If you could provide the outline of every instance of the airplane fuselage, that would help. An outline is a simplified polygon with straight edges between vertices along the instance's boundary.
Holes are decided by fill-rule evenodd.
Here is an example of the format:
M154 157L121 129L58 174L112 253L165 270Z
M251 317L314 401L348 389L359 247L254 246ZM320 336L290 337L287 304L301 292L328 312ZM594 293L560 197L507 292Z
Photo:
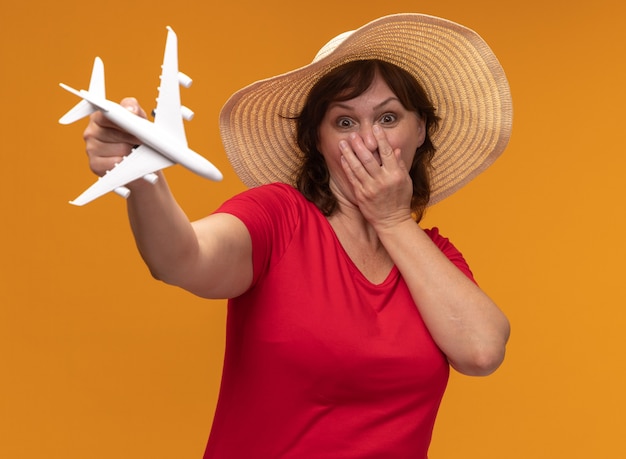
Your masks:
M127 109L118 104L108 100L94 100L88 91L81 90L80 95L94 105L110 120L123 129L136 137L141 142L152 148L172 161L181 165L202 177L213 180L222 180L222 173L207 160L184 144L162 131L153 123L132 113Z

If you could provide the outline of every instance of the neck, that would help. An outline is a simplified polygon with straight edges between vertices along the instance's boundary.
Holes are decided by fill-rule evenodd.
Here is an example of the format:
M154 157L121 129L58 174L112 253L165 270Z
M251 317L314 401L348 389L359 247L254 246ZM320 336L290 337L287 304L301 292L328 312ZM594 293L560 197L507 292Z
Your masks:
M378 246L379 242L378 237L372 225L366 220L358 207L351 203L347 203L339 199L337 208L333 214L327 218L333 227L341 228L347 235L356 240L364 242L367 241Z
M363 217L358 208L353 210L347 209L336 211L328 220L344 250L361 273L372 283L378 284L384 281L388 276L393 264L385 248L380 241L374 229Z

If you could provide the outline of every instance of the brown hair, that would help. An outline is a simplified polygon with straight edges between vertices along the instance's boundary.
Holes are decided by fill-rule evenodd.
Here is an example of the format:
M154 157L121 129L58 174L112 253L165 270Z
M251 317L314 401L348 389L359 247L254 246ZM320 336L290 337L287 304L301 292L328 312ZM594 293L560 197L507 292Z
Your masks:
M359 60L346 63L330 71L315 84L309 93L303 109L297 119L297 144L304 154L304 161L297 172L296 185L300 192L320 209L326 216L330 216L336 209L337 201L329 186L329 172L323 156L317 149L319 127L331 102L350 100L362 94L369 88L377 73L382 77L406 109L415 112L424 119L426 133L424 142L417 150L409 172L413 183L413 193L411 208L417 221L421 219L430 198L430 184L429 171L435 150L430 137L437 130L439 120L434 107L423 88L411 74L395 65L381 60Z

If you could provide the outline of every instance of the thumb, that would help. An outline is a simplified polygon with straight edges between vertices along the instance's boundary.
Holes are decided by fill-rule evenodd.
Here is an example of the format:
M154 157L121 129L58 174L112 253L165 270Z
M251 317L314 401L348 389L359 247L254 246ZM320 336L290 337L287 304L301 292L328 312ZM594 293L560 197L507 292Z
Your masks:
M146 113L140 105L136 98L129 97L122 99L120 105L128 110L132 113L142 118L146 119L147 117Z

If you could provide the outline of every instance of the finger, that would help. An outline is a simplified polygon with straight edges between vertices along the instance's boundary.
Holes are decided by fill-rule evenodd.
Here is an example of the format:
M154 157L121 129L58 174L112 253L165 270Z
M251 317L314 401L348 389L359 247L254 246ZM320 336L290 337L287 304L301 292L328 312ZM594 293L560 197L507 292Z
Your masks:
M147 117L146 113L135 98L131 97L123 98L120 105L127 109L138 116L142 117L142 118L146 119Z
M125 98L120 102L120 106L124 107L130 112L142 118L146 119L147 117L145 112L136 99L129 97L130 98ZM123 132L120 127L108 118L100 111L96 111L91 117L90 120L94 122L99 126L105 128L117 129Z
M341 140L339 143L339 147L342 154L341 159L344 169L352 175L354 175L354 169L360 167L362 168L362 165L356 156L349 143L345 140Z
M383 129L377 124L376 124L371 128L378 145L378 152L380 156L381 161L381 165L386 168L393 168L398 166L398 155L394 151L389 142Z
M95 139L105 143L122 143L130 145L134 145L140 142L134 136L123 130L109 120L100 112L97 112L92 115L83 135L85 142L87 142L92 139Z
M360 164L354 167L362 166L359 169L371 176L375 176L375 174L379 173L381 164L378 156L378 152L372 152L367 146L361 136L353 132L349 137L349 144L350 150Z
M123 156L113 156L109 157L90 157L89 163L90 169L93 173L99 176L102 176L112 169L123 160Z
M94 137L86 137L86 151L89 161L90 169L96 174L101 176L109 170L113 168L115 164L120 162L124 156L128 155L132 148L128 143L104 142Z
M404 160L402 157L400 149L395 149L394 152L398 165L400 169L407 172L408 174L408 169Z
M138 139L134 136L125 131L105 116L99 110L90 117L90 125L87 130L91 132L94 136L103 141L113 143L117 142L126 143L130 145L136 145L140 143ZM146 119L147 115L136 99L137 98L127 97L120 102L120 105L132 113L142 118Z
M342 155L340 159L341 160L341 164L345 174L348 179L349 182L354 186L359 183L359 181L354 172L351 165L350 166L348 158L344 155Z

